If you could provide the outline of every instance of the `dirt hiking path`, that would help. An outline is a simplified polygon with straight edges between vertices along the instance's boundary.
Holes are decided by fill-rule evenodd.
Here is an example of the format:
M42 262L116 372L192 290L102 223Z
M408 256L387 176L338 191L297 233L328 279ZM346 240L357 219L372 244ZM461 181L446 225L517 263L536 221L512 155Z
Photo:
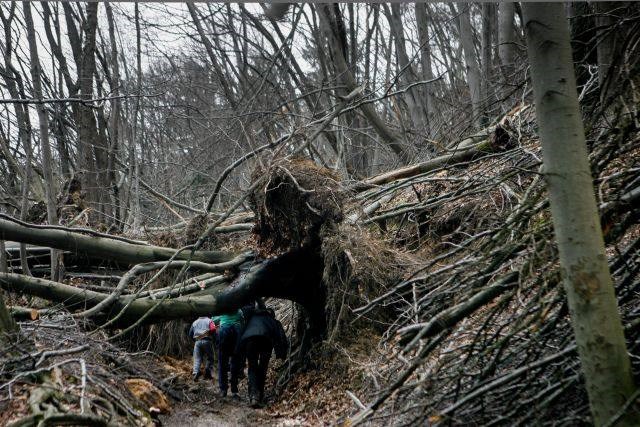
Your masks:
M174 406L170 414L159 417L163 427L170 427L246 426L294 426L301 425L300 421L275 416L269 413L269 396L267 396L267 404L264 408L256 409L249 407L245 377L240 384L240 398L235 399L229 396L221 399L218 395L217 380L200 380L189 387L188 400Z

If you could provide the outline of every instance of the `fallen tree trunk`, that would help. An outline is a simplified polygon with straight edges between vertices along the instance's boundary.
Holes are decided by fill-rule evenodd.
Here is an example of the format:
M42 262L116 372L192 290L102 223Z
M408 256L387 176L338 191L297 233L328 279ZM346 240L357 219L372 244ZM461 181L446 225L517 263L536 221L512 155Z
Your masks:
M210 289L211 295L190 296L157 302L148 298L140 298L133 301L131 296L121 296L110 306L109 313L101 313L100 317L107 318L114 316L129 303L131 303L125 312L114 326L118 327L132 324L155 305L159 303L153 314L147 318L145 323L150 323L185 318L189 318L212 314L218 307L215 294L222 292L227 286L220 286ZM94 306L108 298L108 294L83 289L53 281L10 273L2 273L0 277L0 286L7 291L29 294L54 302L62 303L66 307L71 310Z
M386 172L366 179L354 185L350 190L358 192L402 179L409 178L441 168L454 165L458 163L468 161L478 157L514 147L514 142L505 128L509 124L510 117L526 111L529 107L520 107L503 117L498 124L490 126L477 133L466 138L453 145L448 153L423 162Z
M58 229L52 229L34 228L4 219L0 218L0 240L8 240L45 246L69 251L78 254L107 259L130 265L147 262L162 261L170 259L175 253L177 249L146 245L140 245L103 237L90 236L75 232ZM230 261L235 255L231 253L219 251L196 251L191 258L194 261L199 261L207 263L220 263ZM176 260L189 260L190 251L184 251L175 257Z
M272 297L288 299L299 303L309 311L311 319L321 322L322 307L317 307L318 295L322 272L322 258L314 251L302 249L286 253L278 257L258 263L242 278L230 286L223 283L214 285L200 292L177 298L156 299L149 297L135 299L130 295L122 295L115 299L106 311L98 313L93 317L99 320L107 320L116 317L121 310L126 309L112 326L121 327L132 325L148 312L152 311L141 324L155 323L179 319L189 319L204 315L208 316L232 311L261 297ZM69 310L87 309L95 306L108 298L109 294L87 290L49 280L11 273L0 273L0 287L8 291L36 296L50 301L64 304Z
M429 172L442 167L469 160L477 156L492 152L490 140L475 146L463 148L452 153L433 158L429 160L409 166L387 172L364 180L358 184L354 185L353 190L358 192L366 190L376 186L385 184L402 179L412 177L424 173Z

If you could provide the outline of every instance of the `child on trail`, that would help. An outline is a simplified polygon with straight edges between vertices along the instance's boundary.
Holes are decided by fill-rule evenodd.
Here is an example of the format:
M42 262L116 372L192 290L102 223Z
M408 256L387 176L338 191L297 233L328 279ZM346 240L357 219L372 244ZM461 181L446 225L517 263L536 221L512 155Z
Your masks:
M204 377L206 379L212 379L214 358L213 349L213 339L216 329L214 322L209 317L200 317L192 323L189 333L189 337L194 340L193 361L193 380L196 381L200 378L200 369L203 357L207 358Z
M221 397L226 397L227 393L229 380L228 376L230 367L230 390L233 398L238 398L238 382L241 368L240 359L236 353L237 344L242 328L242 313L238 310L229 314L225 314L213 317L213 320L217 325L218 375L218 380Z

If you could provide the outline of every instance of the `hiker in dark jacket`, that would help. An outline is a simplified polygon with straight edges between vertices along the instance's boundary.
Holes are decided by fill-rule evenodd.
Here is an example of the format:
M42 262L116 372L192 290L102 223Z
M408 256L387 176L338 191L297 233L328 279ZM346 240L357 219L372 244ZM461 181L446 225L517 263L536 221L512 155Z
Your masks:
M277 358L284 359L288 351L288 339L281 323L276 319L272 309L255 308L251 306L246 306L242 310L246 325L238 345L238 352L246 357L248 361L248 380L250 405L257 408L264 400L264 389L269 360L274 349Z
M203 356L207 358L204 377L206 379L212 379L214 358L213 349L213 336L216 330L214 322L209 317L201 317L193 322L189 331L189 337L195 341L193 353L193 380L196 381L200 378L200 369Z

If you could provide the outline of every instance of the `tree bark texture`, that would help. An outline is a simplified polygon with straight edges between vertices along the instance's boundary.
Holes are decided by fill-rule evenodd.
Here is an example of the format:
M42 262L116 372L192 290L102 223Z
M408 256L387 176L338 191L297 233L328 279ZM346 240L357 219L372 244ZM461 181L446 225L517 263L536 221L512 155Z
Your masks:
M506 76L510 75L515 62L515 26L514 22L515 10L515 6L514 2L500 2L498 8L499 18L498 41L498 53L503 74Z
M551 210L565 289L594 422L598 426L604 424L619 411L635 390L622 325L606 256L593 187L583 126L578 101L567 20L562 3L523 3L524 21L538 121L539 125ZM640 418L634 413L629 413L616 425L623 426L636 426L640 424Z
M432 64L429 28L429 16L426 3L415 3L415 10L419 41L421 54L420 58L422 71L422 80L433 80ZM427 127L428 132L431 126L431 117L434 113L434 100L432 84L428 84L424 87L425 105L425 123Z
M104 177L107 164L107 144L103 136L97 131L97 123L94 110L90 105L79 104L77 121L78 127L78 164L81 171L82 188L86 191L86 200L93 209L89 216L95 220L103 219L100 214L107 211L109 199L103 190L108 187ZM80 98L90 100L93 96L93 82L96 71L96 62L95 57L98 7L100 3L94 2L89 2L86 7L85 20L83 24L84 41L77 63L79 67L79 80ZM72 32L68 32L72 42Z

